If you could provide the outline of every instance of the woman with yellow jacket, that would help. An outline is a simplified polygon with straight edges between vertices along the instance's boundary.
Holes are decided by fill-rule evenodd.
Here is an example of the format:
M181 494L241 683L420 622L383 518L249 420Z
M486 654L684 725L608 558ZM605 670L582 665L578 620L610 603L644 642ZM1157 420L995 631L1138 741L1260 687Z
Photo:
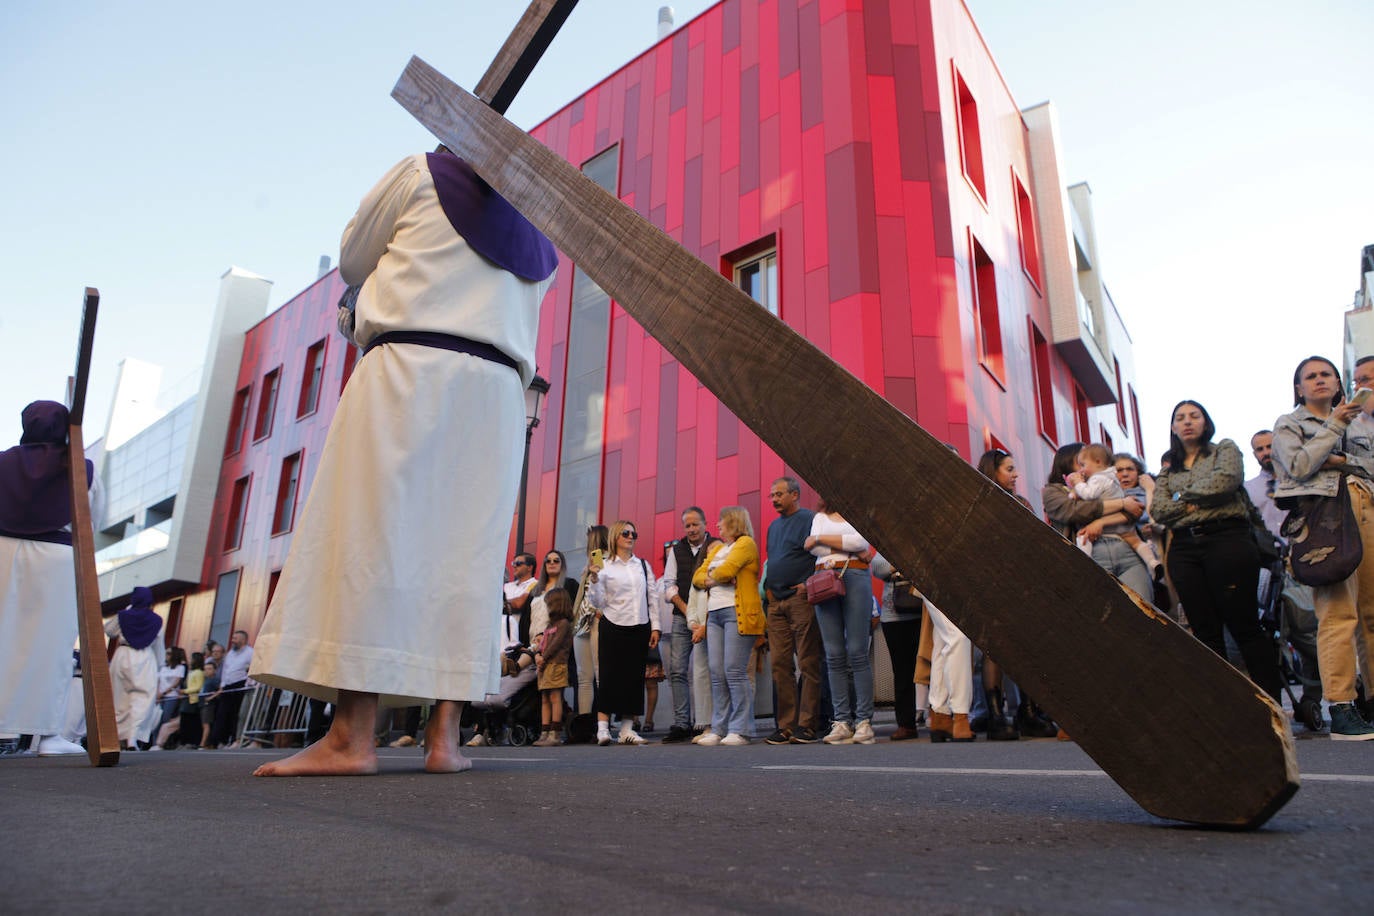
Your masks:
M707 557L694 574L693 585L708 591L706 632L707 652L713 700L712 726L693 742L705 746L741 746L749 744L750 689L748 675L750 654L756 639L765 633L765 621L759 589L759 553L748 511L739 505L721 509L718 527L721 541L711 545Z

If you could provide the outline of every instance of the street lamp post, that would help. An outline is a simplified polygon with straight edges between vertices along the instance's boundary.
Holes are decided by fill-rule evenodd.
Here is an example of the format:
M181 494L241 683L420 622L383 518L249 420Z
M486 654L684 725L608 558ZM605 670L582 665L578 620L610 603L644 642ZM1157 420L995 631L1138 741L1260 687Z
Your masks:
M534 430L540 423L540 410L544 398L550 389L549 381L536 374L532 379L525 393L527 425L518 504L516 536L516 553L522 552L525 548L525 531L528 475L532 437Z

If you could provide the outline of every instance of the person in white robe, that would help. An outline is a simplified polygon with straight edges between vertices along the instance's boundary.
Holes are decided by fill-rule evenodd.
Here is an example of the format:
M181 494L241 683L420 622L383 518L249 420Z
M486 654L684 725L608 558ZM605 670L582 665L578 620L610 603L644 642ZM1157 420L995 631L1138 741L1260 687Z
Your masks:
M37 401L22 411L23 432L19 446L0 452L0 733L35 735L35 751L41 756L85 753L83 747L63 737L69 690L73 682L73 650L79 630L72 546L67 446L68 411L58 402ZM85 469L94 518L99 518L103 503L103 492L88 460Z
M437 702L426 730L425 769L451 773L471 766L457 746L462 703L498 691L503 558L514 513L524 442L524 391L534 374L539 307L558 262L553 246L457 157L442 150L402 160L366 195L341 237L340 274L358 288L353 309L340 308L340 329L364 350L341 398L274 597L255 642L252 679L336 704L335 716L327 737L290 758L260 766L257 775L364 774L377 770L372 731L377 704L408 706Z
M106 635L119 640L110 664L117 729L121 743L129 750L137 750L139 744L148 744L161 718L161 708L156 701L159 663L165 652L163 645L162 619L152 608L152 591L145 587L135 587L132 592L130 607L104 620Z

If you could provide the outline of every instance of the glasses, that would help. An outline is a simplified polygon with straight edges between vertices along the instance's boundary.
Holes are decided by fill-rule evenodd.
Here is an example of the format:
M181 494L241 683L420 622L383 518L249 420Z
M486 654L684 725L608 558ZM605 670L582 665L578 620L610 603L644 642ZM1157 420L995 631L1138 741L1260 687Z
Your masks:
M545 562L546 565L561 565L561 560L557 558L548 558Z
M517 559L519 560L512 561L511 566L515 568L523 567L527 565L526 561Z
M634 531L623 531L620 536L633 540L636 540L638 537L638 533Z

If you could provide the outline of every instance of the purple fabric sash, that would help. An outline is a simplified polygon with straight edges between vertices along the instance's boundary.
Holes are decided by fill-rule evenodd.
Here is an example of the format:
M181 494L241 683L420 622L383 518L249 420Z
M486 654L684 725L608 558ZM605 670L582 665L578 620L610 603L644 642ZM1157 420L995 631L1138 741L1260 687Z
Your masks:
M23 432L19 445L0 453L0 528L22 537L56 531L71 523L71 509L67 478L67 452L68 412L66 407L54 401L36 401L25 407L22 413ZM87 485L93 480L93 465L87 460Z
M450 152L427 153L427 163L443 210L451 225L475 251L501 268L529 281L541 281L549 277L557 266L558 256L553 244L481 178L466 161Z
M130 607L118 612L121 640L135 650L146 648L154 642L162 626L162 618L151 609L152 593L150 589L141 586L133 589Z

